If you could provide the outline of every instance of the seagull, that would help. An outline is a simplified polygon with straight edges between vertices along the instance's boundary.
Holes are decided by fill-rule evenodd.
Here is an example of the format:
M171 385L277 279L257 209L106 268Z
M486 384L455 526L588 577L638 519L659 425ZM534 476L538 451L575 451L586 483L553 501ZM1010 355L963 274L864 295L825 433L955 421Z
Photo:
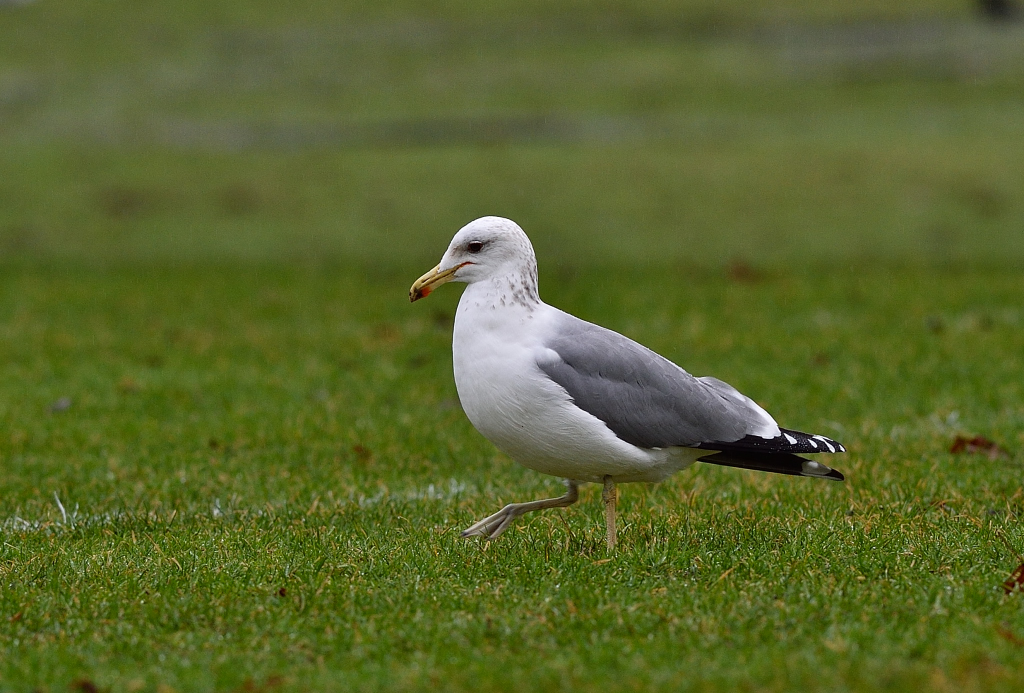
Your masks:
M537 263L533 246L521 227L507 218L488 216L470 222L456 233L439 264L415 281L410 290L410 301L417 301L448 281L467 283L456 312L453 334L454 379L463 409L475 428L508 456L529 469L565 479L567 490L561 497L510 504L462 531L461 536L497 539L517 517L533 511L571 506L577 501L580 483L602 483L608 550L615 549L617 483L658 482L698 461L745 469L842 481L842 473L799 454L845 452L843 445L829 438L781 428L763 408L728 384L712 376L694 377L676 364L617 332L595 325L544 303L539 297Z

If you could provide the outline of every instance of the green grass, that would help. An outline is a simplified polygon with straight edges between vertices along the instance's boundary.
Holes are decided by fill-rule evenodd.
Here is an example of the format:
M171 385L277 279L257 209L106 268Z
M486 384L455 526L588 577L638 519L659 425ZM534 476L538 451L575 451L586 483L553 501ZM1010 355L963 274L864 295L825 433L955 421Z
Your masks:
M826 132L847 131L834 119L817 132L778 134L759 115L742 120L753 131L711 143L580 146L523 145L507 148L467 147L329 152L215 154L171 151L10 153L4 162L17 172L0 183L4 198L0 244L12 261L58 260L72 263L332 262L395 265L413 270L436 260L455 228L480 215L498 213L518 220L550 264L587 265L616 261L632 266L667 265L715 268L738 256L761 267L799 262L856 267L880 263L892 266L1024 266L1024 203L1017 191L1024 188L1024 119L983 101L963 108L988 124L966 135L911 133L921 112L864 114L867 142L827 140Z
M457 531L507 502L555 494L559 484L509 462L472 430L457 405L450 369L450 318L458 291L445 290L413 306L403 296L409 276L339 268L164 271L24 269L7 273L2 283L3 518L0 681L6 690L59 689L81 678L105 688L236 689L248 681L285 690L427 689L442 681L449 689L575 688L892 690L962 688L1011 690L1024 680L1019 646L1000 633L1024 638L1023 603L999 589L1024 549L1019 452L1009 461L947 452L956 433L985 434L1015 452L1024 446L1022 290L1016 273L779 273L757 283L731 282L711 273L685 286L668 269L632 276L583 269L571 282L542 277L548 300L633 335L699 373L715 373L754 395L786 425L833 434L851 448L837 463L849 480L839 485L707 467L685 472L661 485L623 487L620 551L607 556L597 492L587 487L581 505L528 518L492 545L459 539ZM60 397L71 398L66 411L49 411Z
M1020 690L1024 608L1000 587L1024 554L1024 403L1024 146L1022 25L985 25L953 0L584 3L78 2L36 2L0 11L0 690L549 690ZM449 287L412 306L405 295L413 279L435 263L457 227L485 213L519 220L538 246L543 296L553 304L632 336L697 373L719 376L763 403L784 425L837 437L851 450L835 462L848 481L837 485L698 465L659 486L622 487L620 550L607 555L597 489L585 487L580 505L527 518L493 544L459 539L458 531L507 503L557 494L560 483L516 466L474 431L460 410L451 375L450 336L458 289ZM985 435L1009 450L1008 459L950 453L956 435Z
M385 5L233 3L114 3L55 6L45 1L6 11L0 30L0 251L5 259L101 264L144 262L382 261L417 267L433 259L453 229L480 215L498 213L521 221L549 262L718 265L738 256L761 265L800 259L831 263L1024 265L1024 122L1019 95L1024 78L1024 27L994 27L971 19L967 3L766 3L747 13L748 2L715 4L736 21L703 29L708 3L621 4L556 11L538 2L509 15L509 8L441 10L428 4ZM878 21L899 20L887 33Z

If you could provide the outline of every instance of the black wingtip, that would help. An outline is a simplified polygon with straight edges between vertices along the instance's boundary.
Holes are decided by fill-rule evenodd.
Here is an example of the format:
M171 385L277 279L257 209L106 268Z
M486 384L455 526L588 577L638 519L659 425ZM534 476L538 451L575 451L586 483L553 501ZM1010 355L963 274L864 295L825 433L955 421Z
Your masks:
M802 464L801 475L805 476L821 478L838 481L845 481L844 475L837 470L822 464L814 460L807 460L803 458L797 458L804 460Z
M719 465L773 473L826 479L834 481L844 481L845 477L841 472L813 460L809 460L790 453L759 453L724 451L698 458L698 461Z
M830 453L844 453L847 449L839 442L818 434L809 434L794 430L781 428L779 435L773 438L764 438L754 435L748 435L736 441L711 441L703 442L696 446L704 449L743 453L772 454L790 453L803 454Z
M842 473L835 469L831 469L829 473L823 476L818 477L830 480L840 482L845 481L845 477ZM804 475L807 476L812 476L810 475Z

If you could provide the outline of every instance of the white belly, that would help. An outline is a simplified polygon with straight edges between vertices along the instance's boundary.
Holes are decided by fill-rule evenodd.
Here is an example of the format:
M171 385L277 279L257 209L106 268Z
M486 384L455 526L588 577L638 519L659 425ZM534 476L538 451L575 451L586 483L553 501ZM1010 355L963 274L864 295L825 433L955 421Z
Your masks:
M686 448L642 449L620 440L603 422L575 406L564 389L545 375L536 364L538 340L553 309L543 304L534 310L505 309L500 321L493 319L494 313L488 308L480 309L467 299L468 290L463 296L456 318L453 343L454 370L457 389L464 410L475 427L496 446L522 465L543 473L579 481L600 482L608 474L616 481L659 481L690 464L706 452Z

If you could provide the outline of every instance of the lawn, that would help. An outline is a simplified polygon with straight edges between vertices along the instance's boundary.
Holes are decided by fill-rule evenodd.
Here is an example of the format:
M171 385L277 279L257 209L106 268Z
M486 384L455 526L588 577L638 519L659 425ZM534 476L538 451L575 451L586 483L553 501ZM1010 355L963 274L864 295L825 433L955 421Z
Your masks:
M547 3L445 4L229 3L36 3L0 8L0 691L405 690L1018 690L1024 681L1024 602L1002 586L1024 559L1024 130L1021 25L985 26L954 2L762 3L599 3L557 13ZM828 460L848 477L842 485L700 465L656 486L621 486L619 549L605 549L599 489L584 486L579 505L524 518L496 542L463 541L457 532L506 503L558 494L561 483L516 466L474 431L460 409L451 375L450 330L460 288L450 285L412 306L405 293L465 221L491 212L519 219L537 245L545 300L639 340L699 375L716 375L757 399L784 425L840 439L850 452ZM993 454L951 451L958 436L982 436L1000 446Z
M407 277L331 269L17 270L2 282L4 459L2 682L10 691L86 679L103 688L230 689L252 685L289 689L428 688L440 682L453 689L686 687L851 689L1019 686L1024 607L1000 586L1020 561L1021 459L950 454L956 434L983 434L1014 452L1024 446L1022 293L1019 273L774 273L752 283L708 274L686 286L667 270L635 276L582 271L569 282L545 277L549 300L633 335L701 373L715 373L754 394L788 426L823 431L846 442L851 452L837 463L849 479L841 485L708 467L688 471L659 486L624 486L620 550L606 554L597 491L587 488L580 506L530 517L492 545L458 538L458 530L507 502L552 494L559 485L510 463L472 430L458 407L450 372L450 320L457 292L447 289L412 307L403 296Z

